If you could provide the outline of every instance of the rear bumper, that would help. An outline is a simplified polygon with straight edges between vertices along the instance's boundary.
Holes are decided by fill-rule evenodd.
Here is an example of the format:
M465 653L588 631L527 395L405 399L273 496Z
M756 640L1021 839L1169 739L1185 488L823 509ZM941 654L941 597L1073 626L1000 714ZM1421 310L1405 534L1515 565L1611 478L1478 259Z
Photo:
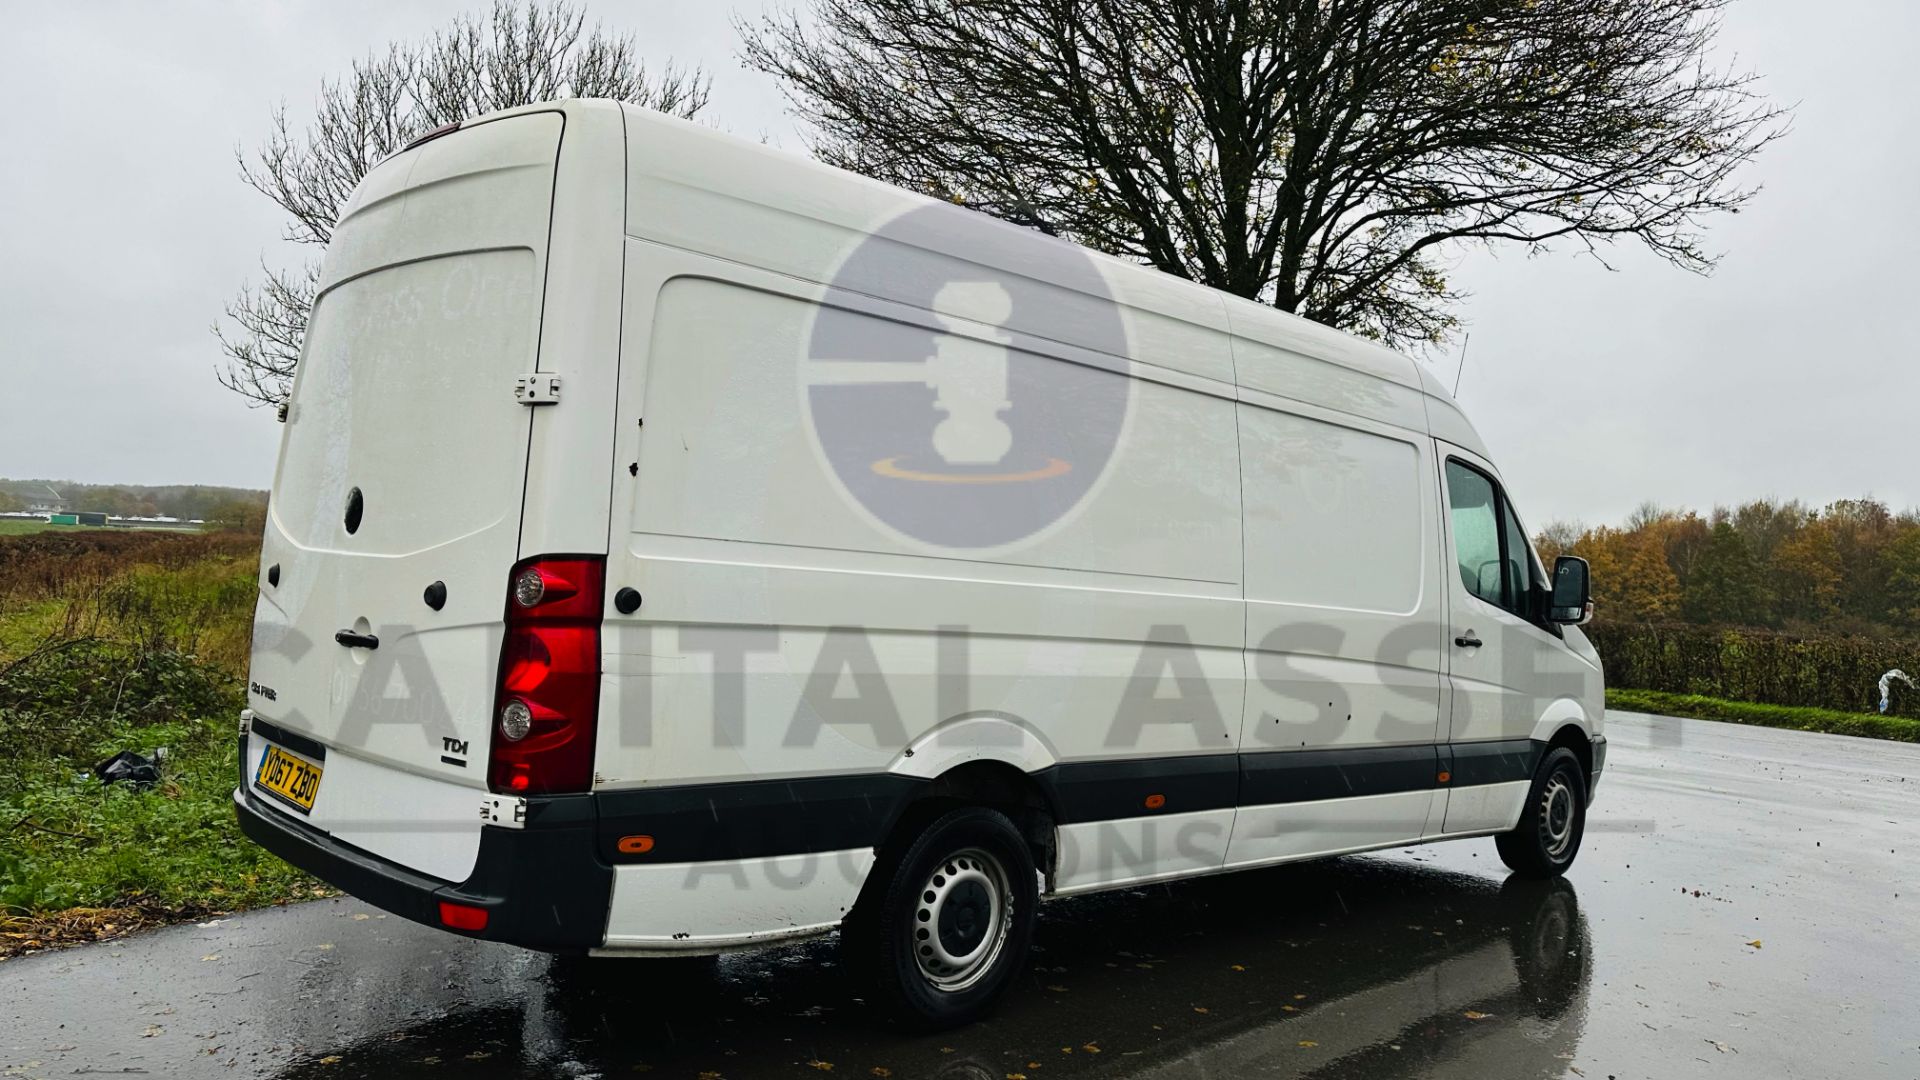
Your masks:
M614 872L595 852L596 812L590 795L529 798L525 828L483 826L476 865L466 881L454 884L426 876L338 841L275 808L242 785L233 794L240 828L250 839L293 865L391 913L453 933L550 952L578 952L601 946L605 939ZM486 928L470 932L446 927L438 909L443 900L488 910Z

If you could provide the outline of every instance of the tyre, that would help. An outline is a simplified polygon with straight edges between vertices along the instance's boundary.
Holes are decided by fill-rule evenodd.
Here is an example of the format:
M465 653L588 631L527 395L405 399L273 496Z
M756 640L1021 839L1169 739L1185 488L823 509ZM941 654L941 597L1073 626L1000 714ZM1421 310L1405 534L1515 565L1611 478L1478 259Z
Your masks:
M878 863L855 921L843 934L851 964L871 989L871 1000L904 1025L930 1031L966 1024L987 1014L1025 961L1038 899L1036 872L1028 846L1013 822L1001 812L982 807L963 807L932 820L897 856Z
M1503 861L1514 873L1531 878L1554 877L1564 873L1575 860L1583 836L1586 811L1586 777L1576 755L1564 746L1551 750L1541 762L1529 790L1526 807L1516 828L1496 837L1496 846Z

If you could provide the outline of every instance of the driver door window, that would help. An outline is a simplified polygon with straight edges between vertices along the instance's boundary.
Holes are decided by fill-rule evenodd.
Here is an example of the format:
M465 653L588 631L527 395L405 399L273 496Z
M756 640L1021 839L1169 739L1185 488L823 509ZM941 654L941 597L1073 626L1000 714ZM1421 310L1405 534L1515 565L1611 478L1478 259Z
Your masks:
M1446 465L1451 520L1461 580L1469 594L1553 632L1539 617L1539 589L1543 582L1525 533L1504 494L1489 476L1457 460L1449 460Z
M1504 595L1506 575L1503 569L1499 504L1493 482L1483 474L1457 461L1449 460L1446 465L1451 519L1459 572L1464 587L1471 594L1495 606L1508 607Z

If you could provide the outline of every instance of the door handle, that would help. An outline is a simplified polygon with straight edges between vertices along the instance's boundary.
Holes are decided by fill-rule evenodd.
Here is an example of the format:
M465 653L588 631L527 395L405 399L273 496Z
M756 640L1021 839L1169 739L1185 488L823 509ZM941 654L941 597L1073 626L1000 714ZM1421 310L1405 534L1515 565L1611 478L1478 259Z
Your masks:
M1454 639L1456 645L1465 648L1476 648L1482 646L1483 642L1477 636L1470 630Z
M377 649L379 645L378 637L372 634L360 634L350 630L343 629L336 632L333 639L340 645L351 648Z

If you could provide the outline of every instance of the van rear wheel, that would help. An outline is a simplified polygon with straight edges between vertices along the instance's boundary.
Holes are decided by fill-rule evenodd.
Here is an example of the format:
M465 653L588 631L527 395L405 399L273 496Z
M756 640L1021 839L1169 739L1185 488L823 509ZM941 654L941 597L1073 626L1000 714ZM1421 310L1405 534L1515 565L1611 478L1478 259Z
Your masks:
M870 885L872 904L846 936L853 964L865 973L874 992L871 999L907 1026L933 1030L969 1023L987 1013L1025 961L1039 892L1032 856L1021 833L1003 813L984 807L964 807L941 815L916 836L898 858L881 862Z
M1544 878L1562 875L1574 862L1583 836L1586 811L1586 775L1573 751L1559 746L1545 755L1532 782L1526 806L1516 828L1496 837L1496 845L1503 862L1515 873L1525 877Z

